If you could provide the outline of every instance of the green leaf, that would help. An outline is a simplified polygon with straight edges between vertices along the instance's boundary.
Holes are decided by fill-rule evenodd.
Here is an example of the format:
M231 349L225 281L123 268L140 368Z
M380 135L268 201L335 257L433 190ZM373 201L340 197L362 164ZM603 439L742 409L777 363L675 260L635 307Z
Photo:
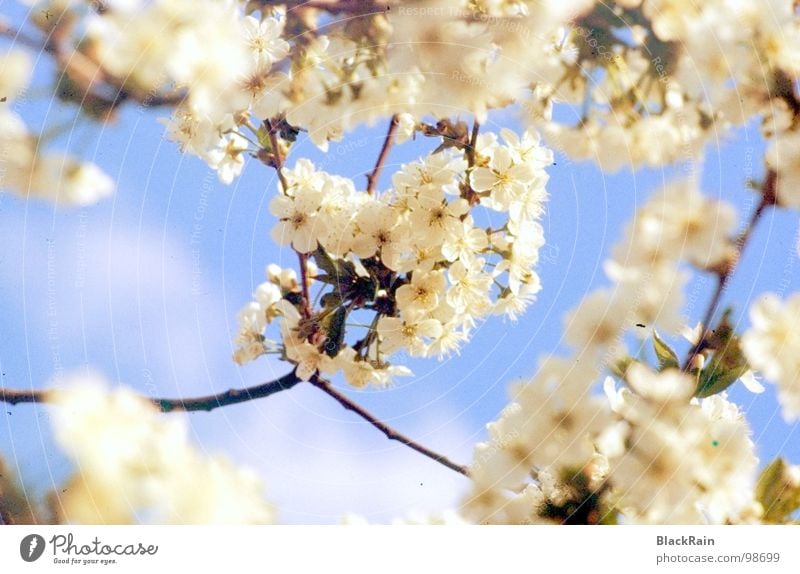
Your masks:
M654 329L653 336L653 347L659 362L659 371L661 371L672 368L679 368L679 360L674 350L665 342L661 339Z
M783 458L776 458L763 471L758 480L755 490L756 500L762 505L764 512L762 519L765 523L780 524L786 523L790 517L800 506L800 485L789 476L788 467Z
M313 253L314 260L318 267L324 271L327 275L326 282L335 285L347 285L352 284L357 277L355 267L351 262L339 259L333 259L320 245Z
M323 348L324 352L331 358L335 357L339 352L344 342L345 332L345 324L348 312L347 307L342 305L327 317L323 325L327 333Z
M272 152L272 145L270 137L269 130L262 124L258 129L256 133L257 139L260 147L267 151Z
M627 371L632 364L637 362L635 359L629 356L626 356L608 365L609 371L618 378L625 381Z
M729 321L730 309L724 315L710 342L710 348L715 349L712 357L699 374L698 386L695 395L699 398L705 398L719 393L725 390L749 370L749 365L741 349L739 341Z

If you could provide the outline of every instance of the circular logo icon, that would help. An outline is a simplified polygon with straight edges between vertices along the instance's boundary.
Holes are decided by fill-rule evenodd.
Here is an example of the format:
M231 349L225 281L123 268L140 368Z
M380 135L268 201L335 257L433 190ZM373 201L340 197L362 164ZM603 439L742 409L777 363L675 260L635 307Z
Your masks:
M45 541L43 537L37 534L30 534L23 538L20 544L20 554L23 560L27 562L33 562L41 557L45 549Z

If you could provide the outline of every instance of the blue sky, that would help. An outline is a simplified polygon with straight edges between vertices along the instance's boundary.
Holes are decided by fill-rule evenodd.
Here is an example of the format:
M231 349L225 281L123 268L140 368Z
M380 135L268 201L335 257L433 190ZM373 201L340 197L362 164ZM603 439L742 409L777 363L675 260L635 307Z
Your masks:
M129 108L116 124L103 126L83 122L70 127L53 145L97 162L119 182L115 197L91 208L68 209L0 193L0 307L4 323L0 354L3 385L15 388L44 387L54 375L92 369L146 393L173 396L201 394L266 381L290 370L288 365L264 359L242 368L230 361L236 313L263 279L267 263L295 264L294 254L273 244L268 233L273 223L266 207L276 188L274 172L253 160L233 185L224 187L199 159L183 156L166 140L157 118L166 112ZM550 199L544 224L547 241L538 270L544 286L538 300L517 323L495 317L479 327L460 354L444 361L416 360L409 364L417 375L383 391L350 392L352 397L395 427L460 462L469 463L472 445L485 437L485 427L506 404L508 383L534 374L538 357L561 350L561 317L592 289L606 284L601 265L632 215L653 189L683 172L680 167L605 175L589 163L575 163L558 153L549 184ZM318 391L303 386L264 400L188 417L197 442L210 452L226 452L236 461L259 469L284 522L336 522L346 512L361 513L378 522L415 510L439 510L454 506L469 487L466 479L385 438ZM770 290L785 296L800 286L796 213L771 210L761 223L725 296L742 328L747 325L746 308L758 293ZM0 410L0 451L36 496L57 485L70 469L51 441L45 408L18 405ZM745 178L761 176L763 144L756 125L709 144L702 173L705 192L734 202L743 221L756 203L744 186ZM799 427L785 425L771 385L763 395L752 395L738 384L730 395L746 410L763 465L778 453L800 463ZM378 152L387 125L383 123L351 133L325 156L301 137L288 160L311 156L332 172L351 177L362 186ZM34 91L18 108L32 126L68 123L75 111L60 110ZM692 325L702 314L713 288L713 277L698 274L686 291ZM420 140L394 148L383 174L384 188L394 168L418 157L434 143ZM493 114L483 129L521 128L512 112Z

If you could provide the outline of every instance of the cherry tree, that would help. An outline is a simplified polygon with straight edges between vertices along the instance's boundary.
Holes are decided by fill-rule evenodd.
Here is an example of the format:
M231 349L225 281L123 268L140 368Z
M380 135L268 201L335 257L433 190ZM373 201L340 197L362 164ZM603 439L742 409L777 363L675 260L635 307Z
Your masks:
M36 128L14 106L41 65L47 66L53 98L99 126L112 125L124 107L159 109L167 139L230 185L250 161L278 175L269 204L272 240L292 252L296 263L286 268L267 262L262 282L240 308L233 361L242 365L274 356L285 363L286 375L262 384L195 397L146 397L97 377L75 376L50 389L0 388L5 403L49 403L57 442L77 468L64 490L32 506L7 474L0 471L0 517L5 523L273 522L276 514L254 472L204 453L189 440L184 412L209 411L311 385L366 421L386 436L470 479L461 507L431 520L482 523L787 523L800 505L800 468L780 458L760 466L749 422L725 391L737 383L759 392L758 374L776 386L785 421L800 419L800 295L761 294L750 309L751 327L743 332L721 301L753 232L769 211L800 207L800 92L800 20L793 0L307 0L24 0L31 7L22 21L0 20L5 49L0 54L0 187L28 199L90 206L114 194L115 180L88 160L53 148L49 130ZM482 322L523 316L544 287L537 273L554 151L611 172L690 163L694 168L656 190L621 231L604 266L606 287L589 293L563 320L568 353L531 360L532 377L511 387L511 399L468 464L458 463L392 428L341 391L332 380L357 388L387 388L397 377L413 377L404 357L443 358L469 347L471 334ZM728 200L704 193L699 174L708 142L754 121L759 125L766 145L761 179L742 179L757 200L743 223ZM323 151L364 125L386 131L372 168L360 182L331 172L294 152L298 138L306 138ZM687 325L685 286L698 273L714 279L714 288L698 326ZM413 140L435 141L437 148L389 173L384 169L393 146L413 145ZM495 133L482 127L505 110L518 115ZM579 109L577 121L564 120L563 108Z

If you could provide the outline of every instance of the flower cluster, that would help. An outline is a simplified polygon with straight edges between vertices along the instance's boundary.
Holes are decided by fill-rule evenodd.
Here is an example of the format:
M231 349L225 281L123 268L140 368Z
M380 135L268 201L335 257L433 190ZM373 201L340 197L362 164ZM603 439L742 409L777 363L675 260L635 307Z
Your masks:
M92 524L159 523L267 523L273 520L273 508L264 501L260 480L253 471L234 467L226 458L206 456L189 443L185 421L173 416L161 417L153 405L126 388L111 390L98 376L73 377L53 392L53 422L56 441L77 466L77 472L55 496L54 507L60 522Z
M720 395L689 402L695 391L695 380L674 368L656 373L637 363L626 372L626 381L630 388L617 390L609 377L606 387L614 412L622 419L600 445L608 457L610 466L606 480L612 485L610 496L628 520L636 522L677 524L742 522L758 516L754 495L757 462L748 424L739 408Z
M114 182L94 164L81 161L69 155L58 152L45 152L41 149L46 142L30 132L22 117L14 111L15 100L26 91L32 70L32 62L25 52L13 50L0 56L0 91L4 101L0 105L0 189L12 190L25 197L46 199L66 204L87 205L109 196L115 188Z
M573 27L564 35L560 49L552 52L553 70L538 85L526 108L554 145L578 159L592 159L605 170L615 171L625 166L659 166L681 161L700 161L704 143L730 127L742 125L762 113L768 119L763 126L767 137L787 129L794 133L790 116L797 108L790 80L798 73L797 55L800 43L797 14L791 1L711 0L699 3L691 0L622 0L588 3L582 12L574 11ZM574 122L552 119L552 104L565 101L583 105L584 113ZM781 148L787 165L795 153L789 134ZM791 195L793 187L788 180L784 192Z
M783 407L783 416L788 421L797 420L800 416L800 333L796 330L800 324L800 294L795 294L783 303L776 295L768 294L763 296L751 307L750 314L752 326L742 337L742 348L750 364L771 380L778 384L779 398Z
M140 89L163 89L162 83L186 90L187 96L167 123L167 136L179 144L183 151L200 157L216 170L222 183L230 183L243 171L246 151L256 152L256 148L240 133L243 125L259 137L249 119L253 115L259 119L277 115L284 75L272 67L289 53L289 44L282 39L283 23L278 12L273 16L245 15L232 5L206 0L202 10L195 1L166 1L154 3L146 12L137 11L131 18L141 29L138 37L126 30L121 36L129 39L132 50L140 42L146 41L149 48L147 54L158 64L145 68L152 77L140 79L133 76ZM128 52L125 44L105 42L111 49L107 60L124 67L116 72L124 77L125 65L133 71L143 69L138 59L121 61L117 51ZM160 11L170 12L167 22L176 29L175 34L167 34L153 26L151 22L165 20ZM127 25L125 20L110 27L108 33L115 37L120 34L119 26ZM157 36L151 43L148 36Z
M732 256L733 209L725 203L704 198L690 181L679 181L665 187L640 208L605 268L615 287L590 293L566 318L565 337L575 354L565 359L546 357L531 381L514 387L513 401L489 427L489 441L476 446L470 475L475 485L462 510L471 521L498 523L578 522L603 523L621 520L644 522L704 522L747 521L759 515L754 496L756 459L747 424L739 411L721 395L720 365L739 348L730 334L706 369L693 369L690 374L682 373L676 354L658 337L654 327L674 333L681 329L682 288L687 276L678 266L684 259L704 269L716 269ZM660 367L657 373L625 355L624 333L652 334ZM627 388L617 393L612 379L606 384L608 401L592 392L606 368L625 381ZM746 368L724 364L731 369L726 386L745 374ZM674 209L672 202L680 196L682 209ZM700 401L692 397L715 395Z
M321 311L309 310L307 296L294 278L282 281L271 271L272 281L259 286L254 299L241 312L235 360L245 363L276 346L266 341L263 331L274 316L282 316L282 346L286 358L298 366L298 375L306 380L317 371L328 373L342 370L352 385L387 382L392 374L406 374L405 370L389 366L388 356L401 351L413 356L442 356L457 350L477 322L493 312L517 316L541 288L534 269L544 237L538 219L542 216L547 176L544 168L552 162L552 155L531 132L520 137L509 130L502 130L502 141L492 134L484 134L476 143L472 167L462 152L440 151L404 166L394 175L391 190L373 195L357 191L351 180L316 170L310 162L301 158L293 169L283 169L284 191L272 200L269 210L279 219L272 236L279 244L290 245L303 257L312 257L321 273L308 273L303 282L311 290L320 288ZM347 320L370 310L374 315L363 339L345 339ZM506 220L485 227L476 222L473 207L479 205L506 216Z

